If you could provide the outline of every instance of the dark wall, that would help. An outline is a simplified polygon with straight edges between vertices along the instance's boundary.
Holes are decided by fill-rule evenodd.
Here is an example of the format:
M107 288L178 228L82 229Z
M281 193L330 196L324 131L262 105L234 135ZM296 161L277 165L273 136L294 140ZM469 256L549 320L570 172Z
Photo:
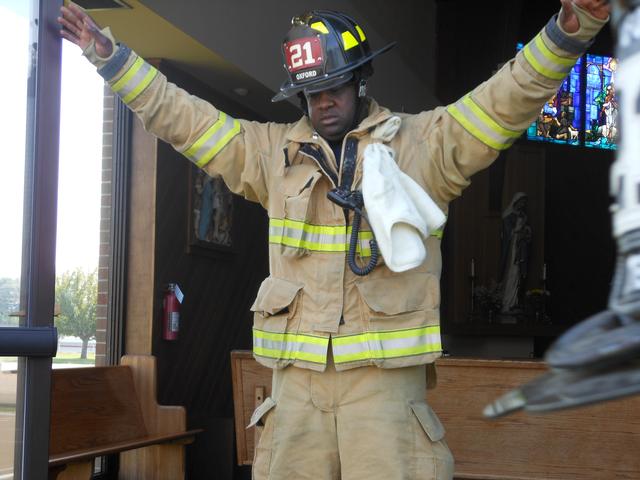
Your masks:
M515 56L517 42L526 43L536 35L560 8L560 2L556 0L540 2L526 2L522 0L489 0L481 2L470 2L466 0L437 0L437 46L436 50L437 68L436 95L445 103L453 102L485 80L502 64ZM590 53L613 54L613 44L609 27L606 26L589 49Z
M480 2L472 2L460 0L438 0L437 5L437 46L436 50L437 68L436 94L444 104L451 103L486 79L503 63L513 56L517 39L519 35L523 5L523 0L496 0ZM539 26L543 25L545 21L540 21Z
M153 336L153 352L158 360L158 398L161 403L184 405L187 409L189 427L200 427L206 429L187 450L187 479L234 479L235 453L230 352L234 349L250 349L252 319L249 310L261 281L268 275L267 244L267 217L262 207L234 196L233 211L233 252L212 252L214 256L187 254L188 183L190 163L163 141L158 146L155 285L156 296L154 308L156 321ZM161 340L162 291L168 282L177 282L186 296L182 305L179 340L172 342ZM227 113L238 118L261 119L165 63L160 68L171 80L194 94L211 102Z
M548 267L548 289L552 293L550 311L555 323L562 325L573 324L605 308L613 272L615 247L611 232L611 219L609 211L609 168L613 160L613 153L585 148L567 147L547 148L546 175L546 195L547 205L545 239L545 250Z

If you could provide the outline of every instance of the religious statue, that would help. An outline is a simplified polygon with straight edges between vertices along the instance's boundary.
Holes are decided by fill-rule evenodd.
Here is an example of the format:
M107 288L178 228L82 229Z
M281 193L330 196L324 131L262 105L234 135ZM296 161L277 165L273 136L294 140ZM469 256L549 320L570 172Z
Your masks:
M514 196L509 205L504 211L502 215L501 248L501 280L503 285L502 308L502 313L514 312L521 308L523 284L527 276L529 255L532 233L526 210L527 206L527 194L518 191Z

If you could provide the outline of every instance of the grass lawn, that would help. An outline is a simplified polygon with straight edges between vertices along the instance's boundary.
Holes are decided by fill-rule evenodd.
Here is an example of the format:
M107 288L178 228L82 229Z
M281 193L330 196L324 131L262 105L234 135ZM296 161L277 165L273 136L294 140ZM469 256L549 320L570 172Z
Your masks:
M63 364L67 363L82 364L95 364L95 353L87 353L87 359L80 359L79 353L58 353L56 357L53 359L53 363Z
M95 365L95 353L87 353L87 359L80 359L79 353L60 353L60 351L54 359L53 357L53 364L67 364L71 363L76 364L84 364ZM17 357L1 357L0 360L7 363L13 362L17 362Z

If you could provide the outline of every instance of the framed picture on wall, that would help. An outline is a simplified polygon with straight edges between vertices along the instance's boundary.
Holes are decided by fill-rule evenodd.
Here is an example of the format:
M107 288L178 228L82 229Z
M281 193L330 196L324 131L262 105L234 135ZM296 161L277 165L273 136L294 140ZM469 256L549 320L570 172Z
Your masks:
M234 202L233 195L223 182L222 178L212 178L200 169L193 165L190 168L188 192L188 238L187 252L191 254L197 254L217 256L221 253L234 251L233 226L233 206Z

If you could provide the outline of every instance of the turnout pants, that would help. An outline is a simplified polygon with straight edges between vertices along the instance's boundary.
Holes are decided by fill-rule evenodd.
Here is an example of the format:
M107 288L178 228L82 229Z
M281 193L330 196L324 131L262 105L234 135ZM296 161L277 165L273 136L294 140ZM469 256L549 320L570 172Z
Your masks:
M444 429L432 409L425 403L426 383L425 366L385 369L374 367L363 367L337 372L331 359L324 373L289 366L273 372L272 394L255 412L251 422L264 421L264 429L255 451L253 466L253 480L449 480L453 478L454 462L444 438Z

